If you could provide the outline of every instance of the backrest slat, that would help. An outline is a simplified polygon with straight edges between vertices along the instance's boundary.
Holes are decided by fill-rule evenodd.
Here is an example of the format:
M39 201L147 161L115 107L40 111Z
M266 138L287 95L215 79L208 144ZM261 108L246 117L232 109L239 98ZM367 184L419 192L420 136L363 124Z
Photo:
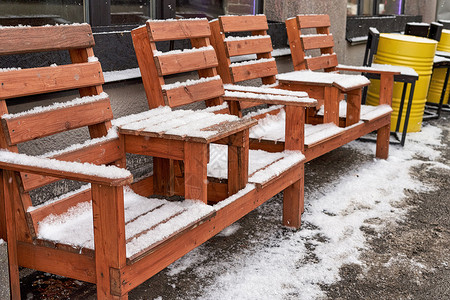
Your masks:
M160 22L156 21L148 22L146 23L150 40L154 42L159 41L175 40L201 37L205 37L210 35L210 29L208 23L206 19L194 19L188 20L165 20Z
M215 67L218 65L217 58L214 50L211 46L210 49L205 48L195 49L198 51L190 51L185 53L167 54L155 56L155 61L160 75L162 76L191 71Z
M321 14L323 15L298 15L297 18L299 25L299 29L315 28L326 27L330 27L331 25L329 15Z
M0 55L19 54L24 53L71 49L78 48L84 48L93 47L95 44L91 29L87 23L82 25L63 25L55 27L46 26L42 27L4 27L0 28L0 39L2 42L0 49Z
M6 99L32 95L52 92L85 87L96 85L100 85L104 83L103 74L101 70L101 66L99 62L89 62L85 63L48 67L16 70L0 72L0 99Z
M65 107L58 109L30 114L20 115L16 117L14 115L10 118L2 118L2 124L7 136L7 141L9 145L13 145L64 131L111 120L113 117L110 103L108 98L104 98L96 101L74 106Z
M267 19L265 15L260 15L252 16L220 16L221 28L222 32L236 32L249 31L264 30L268 30L268 26Z
M312 36L302 36L303 45L305 50L318 49L325 47L333 47L334 45L333 35L314 35Z
M271 76L275 76L278 72L275 60L265 60L261 62L249 64L239 65L230 65L230 70L232 77L234 83L252 79Z
M77 161L82 163L87 162L95 164L110 164L120 159L122 154L117 150L120 146L119 139L112 139L96 144L89 145L69 152L64 152L51 157L64 161ZM57 178L43 176L35 174L21 173L23 185L25 191L30 191L45 185L60 180Z
M201 101L213 98L222 96L224 92L222 81L218 78L219 79L199 83L192 85L185 85L174 88L162 90L166 104L172 107L176 107L184 105L193 103L197 101Z
M272 52L273 50L271 40L269 36L260 36L262 37L254 38L241 39L227 40L225 41L228 54L229 57L243 55L258 53Z
M306 58L306 62L309 70L315 71L316 70L332 68L338 65L337 56L334 54L331 55L325 55L316 57Z

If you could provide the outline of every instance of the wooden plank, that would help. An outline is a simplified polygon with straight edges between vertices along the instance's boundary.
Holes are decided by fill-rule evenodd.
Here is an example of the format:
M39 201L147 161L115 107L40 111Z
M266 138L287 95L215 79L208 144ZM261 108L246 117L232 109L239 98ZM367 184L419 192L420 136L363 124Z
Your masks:
M97 298L102 299L112 299L111 285L120 286L120 283L114 282L110 275L110 268L120 269L125 266L126 262L125 225L123 187L109 187L102 185L92 184L92 203L94 226L95 262L97 294Z
M390 124L389 124L382 127L377 130L376 155L376 157L382 159L387 159L389 155L389 150L390 130Z
M232 78L233 83L236 83L242 81L259 78L269 76L277 75L278 73L276 63L273 59L273 61L263 61L263 62L244 65L230 66L230 71Z
M243 55L272 52L273 49L270 36L266 35L259 38L253 38L237 40L231 40L225 42L225 46L229 57Z
M216 67L218 64L217 58L214 49L208 49L203 51L197 51L181 53L160 55L161 56L155 56L155 60L156 66L160 75L162 76L179 73L182 73L196 70L209 68Z
M14 203L14 191L12 189L17 186L9 184L9 182L14 174L10 171L0 170L0 185L2 188L1 197L2 195L2 205L4 209L4 214L6 225L7 240L9 274L10 290L11 299L20 299L20 287L19 264L17 253L17 243L18 239L16 233Z
M63 90L79 88L103 84L104 80L100 62L88 62L83 63L50 67L35 68L18 70L4 72L0 72L0 99L6 99L32 95L59 91Z
M303 163L295 167L300 169L301 179L292 184L284 190L283 195L283 225L289 227L298 229L301 225L301 215L304 210L304 165Z
M206 37L210 36L210 30L209 25L207 19L203 19L199 20L189 20L163 21L165 22L157 21L158 22L147 21L146 26L147 27L149 36L151 41L164 41L173 40L194 38L201 37Z
M268 30L267 19L265 15L246 15L244 16L220 16L219 19L221 27L221 32L236 32L249 31L264 30Z
M60 26L24 27L1 28L0 32L0 39L2 42L2 46L0 49L0 55L16 54L25 53L45 51L62 50L68 49L93 47L95 44L90 25L86 24L78 24L80 25Z
M45 205L46 206L39 207L27 213L30 217L32 221L33 229L34 227L35 232L38 232L38 224L45 218L51 214L55 215L59 215L64 213L68 211L72 207L82 202L91 201L91 193L90 189L85 189L87 190L82 191L64 199L56 202Z
M8 143L12 145L61 132L68 130L77 128L88 125L95 124L109 120L113 118L111 106L108 98L71 107L62 108L44 112L19 116L6 119L2 119L2 123L8 135Z
M153 55L149 55L156 49L156 45L150 42L146 27L141 27L131 31L132 38L137 60L142 77L142 79L148 103L150 109L158 107L165 104L163 97L161 86L164 84L164 80L158 73Z
M230 59L227 54L226 48L224 43L225 35L220 28L220 24L218 19L217 19L210 22L211 31L211 35L210 37L213 48L214 46L219 63L217 67L217 71L221 78L224 83L233 83L232 81L231 74L229 68L230 63Z
M339 110L340 92L337 88L333 87L325 87L324 96L324 123L333 123L339 126Z
M153 176L149 176L137 181L132 183L131 186L132 189L135 193L144 197L149 197L149 196L154 194L153 183Z
M184 160L184 146L183 141L177 140L168 140L160 138L151 137L137 136L129 134L125 134L125 152L130 153L152 156L157 157L161 157L178 160ZM121 132L122 135L122 129Z
M305 70L306 68L305 55L300 37L301 31L299 30L296 18L289 18L285 22L288 38L294 70L298 71L301 70Z
M94 257L77 253L73 253L57 249L53 249L48 247L36 245L30 243L18 242L17 252L20 265L24 267L54 274L92 283L96 283L95 272L95 266Z
M286 113L285 132L285 150L303 151L304 145L304 135L305 113L305 109L301 107L287 106L285 108Z
M248 153L249 145L249 129L245 130L237 133L230 137L233 140L228 147L228 197L236 193L240 190L244 188L248 181L248 169L249 151Z
M328 27L331 25L330 20L328 15L323 14L321 15L297 15L298 25L299 23L299 28L303 29L308 28L324 27Z
M193 103L222 96L224 92L222 81L219 79L199 83L194 85L182 86L181 87L168 90L163 90L164 99L167 105L171 107L175 107Z
M316 70L332 68L337 66L338 64L337 56L336 54L332 54L330 55L326 55L315 57L308 58L304 59L306 60L307 69L314 71Z
M80 149L56 155L52 157L63 161L67 161L88 162L99 165L111 163L120 159L122 155L119 149L119 139L115 139L97 144L87 146ZM35 174L27 173L21 173L21 177L24 191L28 191L61 179L57 178L47 177Z
M346 98L347 105L345 123L346 121L345 126L350 126L358 122L359 122L360 118L361 110L361 103L362 89L355 89L355 90L347 92L347 100Z
M380 87L379 100L379 104L384 104L391 105L392 103L393 90L394 82L394 75L392 74L380 74Z
M184 165L185 175L185 199L196 199L201 201L207 204L207 170L208 152L206 144L198 143L193 143L187 142L184 147L185 151Z
M158 157L153 157L153 181L154 193L159 195L171 197L175 194L174 160Z
M317 35L313 36L301 36L301 38L303 45L303 49L306 50L316 49L323 48L334 47L334 43L333 36L331 35Z

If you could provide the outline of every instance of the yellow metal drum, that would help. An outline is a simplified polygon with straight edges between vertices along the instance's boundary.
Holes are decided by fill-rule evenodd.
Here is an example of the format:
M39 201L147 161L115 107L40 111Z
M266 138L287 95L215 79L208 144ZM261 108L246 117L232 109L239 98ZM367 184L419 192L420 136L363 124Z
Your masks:
M381 34L377 53L374 59L374 63L404 66L413 68L418 74L419 78L416 83L408 126L407 132L415 132L420 131L425 104L427 100L427 96L433 65L433 59L435 54L437 42L433 40L419 37L397 34ZM395 131L403 86L403 83L395 83L392 104L393 111L391 121L391 130ZM372 80L372 83L369 87L366 104L374 105L378 105L379 85L379 80ZM403 131L403 125L407 107L406 103L409 97L409 86L405 99L405 104L403 109L400 130Z
M445 68L438 68L433 71L427 100L428 102L439 103L447 69ZM440 41L437 46L437 50L441 51L450 52L450 30L443 29ZM448 99L450 90L450 81L447 85L446 93L444 100L444 104L448 103Z

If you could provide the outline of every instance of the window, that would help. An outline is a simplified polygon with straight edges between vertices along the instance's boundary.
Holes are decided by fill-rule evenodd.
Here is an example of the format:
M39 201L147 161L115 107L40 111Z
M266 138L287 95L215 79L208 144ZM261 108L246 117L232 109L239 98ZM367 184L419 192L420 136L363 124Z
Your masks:
M404 13L405 4L406 0L347 0L347 16L364 16L387 15L400 15Z

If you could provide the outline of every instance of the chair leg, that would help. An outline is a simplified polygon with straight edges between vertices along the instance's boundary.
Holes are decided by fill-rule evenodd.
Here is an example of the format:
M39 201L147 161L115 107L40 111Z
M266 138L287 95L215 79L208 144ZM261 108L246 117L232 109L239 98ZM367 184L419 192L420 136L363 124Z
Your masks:
M298 229L301 225L301 215L304 210L304 164L300 167L302 176L301 179L295 182L284 190L283 199L283 225L289 227Z
M390 128L390 124L387 124L377 130L376 154L376 157L382 159L387 159L389 154L389 148Z

